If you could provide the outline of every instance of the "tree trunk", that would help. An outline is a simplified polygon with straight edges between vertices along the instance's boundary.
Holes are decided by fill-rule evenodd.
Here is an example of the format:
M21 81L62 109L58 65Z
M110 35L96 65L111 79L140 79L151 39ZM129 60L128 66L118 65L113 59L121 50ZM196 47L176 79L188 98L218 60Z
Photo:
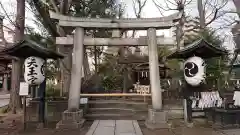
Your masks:
M64 63L61 63L61 82L62 86L60 96L62 96L68 92L70 87L71 75L72 59L72 48L64 48L69 50L66 51L65 49L66 53L65 51L66 55L65 58L61 61Z
M177 50L181 50L179 49L184 46L184 30L185 20L185 16L183 13L183 15L179 21L179 24L177 24L176 36L177 44Z
M126 65L124 65L124 69L123 78L124 79L123 82L123 92L121 93L127 93L128 81L128 70Z
M233 0L233 2L236 8L238 16L240 17L240 1L238 0Z
M203 1L202 0L198 0L198 4L197 2L198 6L197 4L200 19L200 28L203 29L204 29L205 25L205 11L203 5Z
M98 72L98 66L97 68L98 64L98 53L97 48L98 47L94 46L94 59L95 63L94 61L95 71L96 75Z
M20 81L21 71L21 61L19 60L12 60L12 68L11 85L11 90L10 101L9 106L12 112L12 113L16 113L16 109L18 109L22 106L21 105L19 93ZM16 21L15 32L14 39L15 43L16 43L24 39L24 33L25 15L25 0L17 0L17 10Z
M3 17L2 19L0 15L0 42L2 46L3 44L6 48L6 41L4 37L3 26Z
M90 70L89 64L88 57L86 50L86 48L84 48L84 52L83 56L84 54L83 64L84 78L87 79L89 78L91 73Z

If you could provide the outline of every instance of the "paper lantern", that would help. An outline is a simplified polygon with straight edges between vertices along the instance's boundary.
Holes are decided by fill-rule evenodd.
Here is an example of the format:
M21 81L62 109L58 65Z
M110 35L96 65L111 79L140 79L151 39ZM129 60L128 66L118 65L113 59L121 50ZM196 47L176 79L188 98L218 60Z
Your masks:
M193 56L195 57L192 57L185 61L184 66L184 77L187 83L193 86L198 86L204 82L205 80L206 75L205 70L205 63L203 59L199 57Z
M32 56L25 59L24 65L25 69L24 76L25 81L30 85L37 85L42 83L45 79L45 61L41 58Z

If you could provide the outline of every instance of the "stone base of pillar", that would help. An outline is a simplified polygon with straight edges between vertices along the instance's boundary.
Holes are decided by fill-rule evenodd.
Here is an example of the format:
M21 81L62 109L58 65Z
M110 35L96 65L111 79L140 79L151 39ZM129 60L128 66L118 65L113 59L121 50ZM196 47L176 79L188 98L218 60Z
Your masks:
M85 119L83 117L83 110L79 110L72 112L71 112L67 110L65 111L64 111L62 115L62 119L61 121L57 123L56 128L59 129L65 128L66 129L77 129L82 127L85 121Z
M194 124L193 123L185 122L186 127L190 128L194 127Z
M148 117L146 121L145 122L146 127L150 129L157 129L170 128L171 124L170 126L168 123L167 113L163 111L158 111L153 109L149 109L148 112Z

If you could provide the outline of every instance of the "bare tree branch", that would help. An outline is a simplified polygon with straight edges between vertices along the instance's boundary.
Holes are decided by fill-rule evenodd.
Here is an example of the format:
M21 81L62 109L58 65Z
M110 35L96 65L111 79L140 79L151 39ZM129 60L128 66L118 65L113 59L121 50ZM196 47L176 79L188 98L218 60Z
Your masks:
M178 10L176 9L178 8L174 9L169 6L169 3L177 7L178 7L177 1L174 1L177 3L174 3L169 0L164 0L167 8L169 10Z
M155 5L162 16L164 16L162 10L167 11L167 10L162 7L159 3L154 0L152 0Z
M175 10L179 11L183 10L185 6L190 4L192 1L193 0L174 0L174 2L173 2L169 0L164 0L165 2L164 1L165 6L156 0L152 0L154 4L157 8L162 16L164 16L163 13L163 11L168 11ZM174 8L170 7L172 6L176 7Z
M171 0L164 0L165 4L166 2L167 7L169 7L168 3L173 4L171 5L177 6L177 2L179 1L175 0L175 3L170 1Z
M228 2L229 1L226 1L223 3L218 7L216 6L218 5L217 1L215 5L211 5L211 3L208 4L211 6L212 6L214 11L215 11L214 14L213 18L204 25L206 26L210 24L215 20L223 16L224 14L225 16L225 13L221 14L218 14L220 10L226 6Z
M229 22L229 23L219 27L220 28L215 29L215 31L217 31L223 29L233 27L231 26L237 22L235 21L231 22Z
M11 28L10 28L7 26L3 25L3 27L11 31L12 32L16 32Z
M140 0L132 0L133 4L133 8L136 18L141 18L141 14L144 7L145 7L147 0L144 0L143 2ZM131 37L134 37L135 35L135 31L134 29Z
M142 4L142 1L140 0L132 0L133 4L133 7L136 18L140 18L141 16L142 11L144 7L146 4L147 0L144 0Z
M16 24L18 23L14 23L16 22L12 20L6 10L3 6L3 5L0 1L0 5L4 13L8 20L11 24L12 25L16 28L20 27ZM25 30L29 30L29 28L28 27L24 27ZM5 25L4 27L6 27ZM15 31L14 30L14 32L15 32Z
M5 15L8 19L11 24L16 27L17 27L16 24L17 23L13 23L15 22L11 19L3 5L1 1L0 4L0 5Z
M56 37L60 35L60 32L59 34L55 23L51 20L49 16L48 11L46 11L45 6L42 2L41 4L41 1L37 0L34 0L32 1L37 11L44 21L43 22L44 27L46 27L51 35L54 37Z
M193 0L186 1L188 0L185 0L184 3L185 6L190 4L192 1Z

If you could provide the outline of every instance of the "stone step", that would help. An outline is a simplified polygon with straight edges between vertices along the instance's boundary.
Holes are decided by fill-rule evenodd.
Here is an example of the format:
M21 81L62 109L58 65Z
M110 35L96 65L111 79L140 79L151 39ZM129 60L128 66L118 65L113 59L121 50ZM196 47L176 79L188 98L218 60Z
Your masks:
M147 115L148 105L147 103L142 102L130 101L121 99L115 100L107 100L100 99L96 100L90 100L88 103L88 110L86 115L85 116L86 118L90 120L103 119L103 120L116 119L121 120L119 119L136 120L140 120L145 119Z
M148 103L140 102L129 101L121 100L91 100L87 103L92 104L107 104L105 103L110 104L131 104L140 105L144 105Z
M131 101L135 101L144 102L144 97L134 97L132 98L126 98L125 100ZM145 97L145 101L151 101L151 97Z
M88 104L89 108L124 108L129 109L144 110L148 108L148 104L146 103L138 102L130 101L114 100L90 100Z
M136 114L138 115L131 113L126 113L124 114L86 114L85 117L86 119L91 120L145 120L147 118L147 114Z
M128 113L140 113L144 112L143 113L148 111L146 107L146 109L137 110L132 108L88 108L88 113L96 113L94 114L101 113L101 114L108 113L117 114Z

